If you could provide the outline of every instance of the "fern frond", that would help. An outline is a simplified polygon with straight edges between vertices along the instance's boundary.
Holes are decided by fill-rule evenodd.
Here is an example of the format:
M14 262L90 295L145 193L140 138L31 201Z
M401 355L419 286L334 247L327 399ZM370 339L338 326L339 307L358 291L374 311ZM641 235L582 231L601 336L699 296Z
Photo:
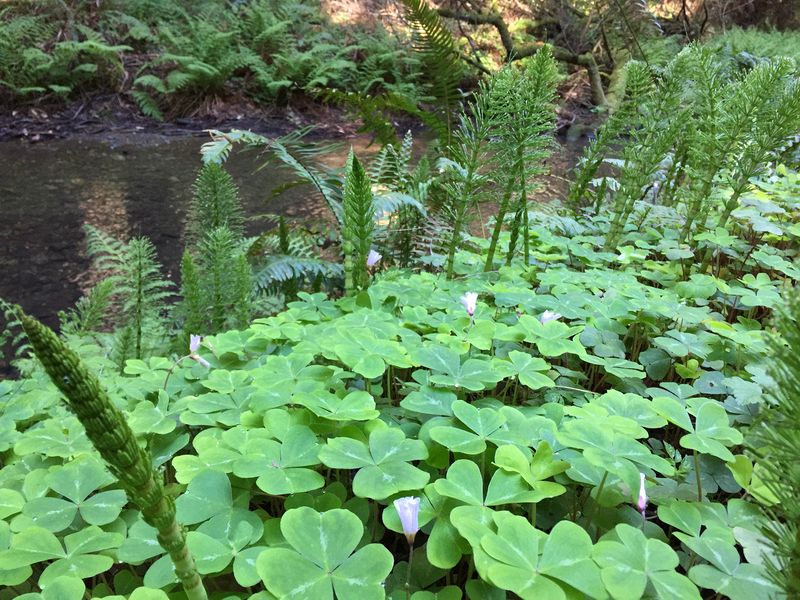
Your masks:
M315 257L302 257L277 254L268 257L266 264L254 273L253 278L256 285L260 290L266 291L275 289L279 284L293 280L305 280L311 282L318 278L322 278L329 281L341 281L344 276L344 270L340 264Z
M423 69L427 76L429 91L443 111L446 128L446 135L442 141L449 145L452 124L462 95L458 88L463 72L463 66L453 37L444 24L437 12L428 5L427 0L401 0L407 20L414 32L414 48L420 53Z
M11 364L17 361L25 358L31 354L31 349L19 318L19 314L15 306L0 298L0 310L2 313L4 324L0 332L0 359L3 358L6 348L9 348L11 352Z
M162 122L164 117L159 104L150 94L141 90L131 90L131 95L142 113L144 115Z
M221 163L227 160L233 147L239 143L254 147L259 147L271 152L274 157L290 168L302 182L311 184L320 194L338 222L342 223L341 194L341 187L337 184L336 177L325 173L322 168L318 168L307 163L308 159L320 155L332 146L322 146L302 143L303 138L311 128L302 128L283 137L272 139L247 131L235 130L225 133L215 130L210 130L212 141L204 144L201 148L204 163Z
M121 356L141 358L153 350L164 339L168 312L167 299L173 295L168 291L173 283L161 277L161 267L157 260L155 246L145 238L135 238L126 244L115 239L86 224L89 254L93 259L96 268L109 274L115 301L114 314L116 327L130 330L129 334L124 334L125 342Z
M66 312L60 312L59 316L61 323L61 332L64 334L85 335L89 333L99 331L108 315L112 305L112 297L114 293L114 282L110 279L104 279L97 283L86 296L82 297L73 308Z

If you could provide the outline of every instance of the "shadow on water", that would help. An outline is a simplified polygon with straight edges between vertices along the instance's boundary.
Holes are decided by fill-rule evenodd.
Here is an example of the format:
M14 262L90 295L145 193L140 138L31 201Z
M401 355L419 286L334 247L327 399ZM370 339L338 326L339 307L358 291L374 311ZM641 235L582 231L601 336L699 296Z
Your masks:
M197 137L172 139L145 136L113 140L81 139L60 140L34 145L11 142L0 142L0 268L3 274L0 284L0 297L19 304L26 310L51 325L57 324L57 312L73 305L90 283L91 276L82 224L88 223L108 234L125 239L140 235L147 235L155 245L168 277L177 279L182 246L181 240L186 209L191 198L191 187L201 163L199 149L205 138ZM326 217L327 209L307 187L294 187L275 199L271 190L294 179L287 170L273 166L256 171L263 161L255 152L238 152L226 164L237 184L247 215L273 213L296 217ZM358 152L364 153L366 140L346 140L339 148L324 159L330 165L343 165L351 143ZM263 222L251 222L249 233L254 234L262 230Z

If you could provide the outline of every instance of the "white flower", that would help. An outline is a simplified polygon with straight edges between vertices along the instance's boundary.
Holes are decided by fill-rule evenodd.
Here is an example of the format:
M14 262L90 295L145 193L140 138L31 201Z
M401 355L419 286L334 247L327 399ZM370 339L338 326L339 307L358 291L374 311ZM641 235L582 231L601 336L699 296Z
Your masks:
M476 292L467 292L459 298L466 311L468 315L473 316L475 311L478 295Z
M646 477L644 473L640 473L640 486L639 493L636 506L640 513L644 516L646 507L648 502L648 498L646 492L645 483Z
M410 545L413 543L416 534L419 530L418 520L418 516L420 504L420 498L414 497L405 497L394 500L394 505L400 518L403 531Z
M202 340L202 336L191 334L190 337L190 343L189 345L190 353L196 353L200 346Z
M367 259L367 263L366 263L368 267L372 267L376 264L382 259L382 255L376 251L371 249L369 252Z
M540 316L540 321L543 325L551 321L559 319L563 316L559 313L547 310Z

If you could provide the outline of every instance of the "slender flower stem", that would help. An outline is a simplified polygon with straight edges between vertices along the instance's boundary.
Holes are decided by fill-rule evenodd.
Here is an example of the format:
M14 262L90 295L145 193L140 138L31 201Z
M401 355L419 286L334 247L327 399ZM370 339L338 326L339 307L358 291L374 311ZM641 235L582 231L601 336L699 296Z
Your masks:
M409 544L409 556L407 572L406 583L405 582L406 599L409 600L411 595L410 588L411 568L412 570L413 554L414 547L413 542Z
M600 482L596 496L596 502L597 506L589 518L585 528L586 528L587 532L590 528L595 517L599 511L600 507L599 502L600 497L602 493L608 476L608 472L606 471L603 476Z
M701 481L701 477L699 467L699 462L698 455L696 449L693 452L693 459L695 474L697 490L698 502L702 502L703 498L703 494Z

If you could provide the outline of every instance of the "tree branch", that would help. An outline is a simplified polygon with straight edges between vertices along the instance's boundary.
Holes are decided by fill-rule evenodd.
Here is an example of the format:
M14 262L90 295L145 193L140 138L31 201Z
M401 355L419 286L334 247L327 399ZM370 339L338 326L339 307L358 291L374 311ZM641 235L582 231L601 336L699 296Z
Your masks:
M458 13L446 8L440 8L436 10L440 16L465 22L475 25L492 25L498 31L505 53L504 61L508 62L525 58L533 55L546 43L542 42L534 42L519 48L515 47L509 28L501 16L496 13ZM592 101L599 106L606 105L606 100L599 68L591 52L576 54L562 47L551 45L552 54L556 60L584 67L588 73L592 94Z
M474 13L458 13L446 8L436 9L440 16L466 22L475 25L491 25L496 28L500 36L502 44L506 52L505 60L508 61L514 46L512 37L506 24L500 15L495 13L482 14Z

